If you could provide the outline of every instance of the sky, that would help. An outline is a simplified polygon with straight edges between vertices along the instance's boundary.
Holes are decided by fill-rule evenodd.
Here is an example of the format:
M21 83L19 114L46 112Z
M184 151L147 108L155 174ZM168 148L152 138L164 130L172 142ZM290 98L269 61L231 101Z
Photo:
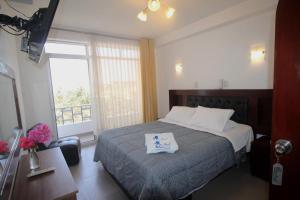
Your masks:
M50 58L50 65L51 71L52 85L55 92L60 88L66 92L82 87L89 91L89 68L87 59L55 58ZM87 53L86 46L77 44L68 44L51 42L47 42L45 46L45 52L48 53L55 54L76 55L85 56Z
M82 87L89 91L90 87L89 86L89 78L88 63L86 59L72 59L54 58L50 58L50 63L52 82L53 87L54 91L58 90L60 88L65 92L73 90Z

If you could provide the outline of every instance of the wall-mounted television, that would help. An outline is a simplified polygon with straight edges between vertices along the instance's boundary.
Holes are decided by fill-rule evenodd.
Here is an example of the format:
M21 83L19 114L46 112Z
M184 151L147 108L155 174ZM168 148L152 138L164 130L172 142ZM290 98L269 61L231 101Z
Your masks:
M31 18L28 20L17 17L11 17L6 15L0 14L0 24L3 30L7 26L11 28L11 26L15 27L19 31L23 31L24 35L26 35L22 38L21 49L22 51L27 52L30 59L38 63L40 60L41 55L43 51L44 45L47 39L49 31L59 3L59 0L50 0L48 8L41 8L33 14ZM18 33L14 35L19 35Z

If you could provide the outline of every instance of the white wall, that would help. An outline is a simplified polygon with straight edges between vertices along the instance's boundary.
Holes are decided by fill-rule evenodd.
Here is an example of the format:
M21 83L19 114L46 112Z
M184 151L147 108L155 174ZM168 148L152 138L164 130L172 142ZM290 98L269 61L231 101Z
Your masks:
M169 108L168 89L220 89L220 79L224 79L229 82L227 89L265 89L273 87L273 68L274 50L275 24L275 9L269 10L226 23L206 30L200 30L202 32L183 37L183 39L177 38L173 41L163 42L163 38L168 39L168 37L158 38L158 45L156 49L158 93L158 102L159 116L162 117L168 112ZM256 45L263 46L266 50L266 57L264 62L259 64L251 64L250 57L250 49ZM178 61L183 64L183 73L179 76L175 74L175 65Z
M51 85L49 79L49 63L48 59L44 57L39 64L37 64L30 60L26 54L22 52L18 51L17 53L20 65L20 71L22 86L24 106L25 108L25 114L27 127L29 128L36 124L40 122L48 124L53 132L53 136L56 137L56 126L54 122L54 117L52 113L53 106L52 108L51 89L50 91Z
M19 69L19 65L17 57L17 53L18 48L16 44L16 36L9 35L9 34L0 29L0 60L5 63L14 70L15 74L17 90L18 92L18 96L20 108L23 127L26 128L26 122L25 118L23 100L21 86L21 82ZM1 14L10 14L7 7L1 2L1 8L0 10Z
M85 122L72 124L59 126L57 127L59 136L62 137L66 137L80 134L93 132L94 130L94 123L91 121L87 121Z

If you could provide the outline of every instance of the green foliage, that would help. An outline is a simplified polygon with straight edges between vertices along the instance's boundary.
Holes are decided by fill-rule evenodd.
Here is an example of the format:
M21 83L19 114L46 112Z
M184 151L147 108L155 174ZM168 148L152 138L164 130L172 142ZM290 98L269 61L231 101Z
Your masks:
M89 104L91 104L90 95L89 91L82 87L80 87L76 89L71 91L65 92L60 88L54 92L54 96L55 104L56 108L68 107L84 105Z

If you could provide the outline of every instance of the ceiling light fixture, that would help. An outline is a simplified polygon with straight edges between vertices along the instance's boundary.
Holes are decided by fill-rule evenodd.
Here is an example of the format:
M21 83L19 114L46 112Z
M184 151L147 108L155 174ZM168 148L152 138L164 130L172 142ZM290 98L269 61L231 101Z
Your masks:
M138 17L139 20L145 22L147 21L147 14L145 10L144 10L140 12L137 17Z
M170 7L160 0L148 0L147 7L138 14L137 17L140 21L146 22L147 20L148 12L150 11L154 12L158 11L162 6L165 11L165 15L168 19L174 16L175 10L174 8Z
M153 11L154 12L158 11L160 9L161 5L160 0L148 0L148 6L149 10Z
M166 10L165 16L166 15L167 18L171 18L174 14L175 13L175 9L170 7Z

